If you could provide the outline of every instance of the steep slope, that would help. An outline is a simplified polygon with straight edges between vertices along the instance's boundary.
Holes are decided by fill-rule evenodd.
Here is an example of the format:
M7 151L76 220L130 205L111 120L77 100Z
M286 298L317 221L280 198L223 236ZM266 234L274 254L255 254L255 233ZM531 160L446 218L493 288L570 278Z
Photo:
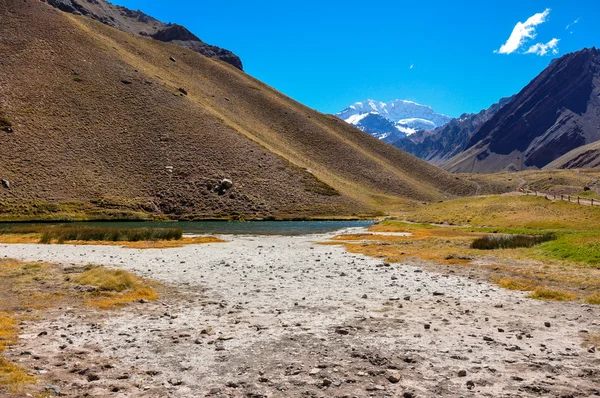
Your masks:
M498 103L494 104L487 109L483 110L476 114L464 114L459 118L453 119L444 125L434 130L425 130L417 131L416 133L392 142L391 144L416 156L439 166L454 156L465 150L471 138L481 127L486 122L505 105L511 101L514 97L500 99Z
M63 11L77 15L83 15L94 19L108 25L129 33L150 37L160 41L167 42L191 49L206 56L224 61L239 69L243 69L241 59L230 51L205 43L181 25L164 23L141 12L128 9L126 7L114 5L105 0L41 0Z
M410 101L400 100L396 100L388 102L381 102L372 100L368 100L363 102L357 102L340 112L336 114L339 118L380 139L386 142L391 143L414 133L419 130L434 129L447 123L450 119L448 116L437 113L430 107Z
M292 217L350 215L387 211L390 206L406 200L438 200L445 196L475 193L473 185L369 136L333 116L324 115L303 106L231 66L179 47L126 33L88 18L66 14L38 1L0 0L0 51L11 56L0 58L0 115L5 131L0 133L0 179L8 180L10 188L0 187L0 212L20 212L27 218L74 208L91 207L102 212L142 211L163 214L175 218L191 217L208 218L234 216L241 213L246 217ZM223 177L233 180L233 188L225 192L213 189ZM175 53L177 62L169 60Z
M578 147L600 140L600 50L591 48L568 54L553 62L537 77L518 94L513 101L501 109L473 135L467 146L467 150L457 155L442 166L446 169L455 172L495 172L503 170L520 170L532 168L541 168L568 152Z
M600 167L600 141L596 141L596 142L576 148L543 167L547 170L560 169L571 169L592 168L596 168Z

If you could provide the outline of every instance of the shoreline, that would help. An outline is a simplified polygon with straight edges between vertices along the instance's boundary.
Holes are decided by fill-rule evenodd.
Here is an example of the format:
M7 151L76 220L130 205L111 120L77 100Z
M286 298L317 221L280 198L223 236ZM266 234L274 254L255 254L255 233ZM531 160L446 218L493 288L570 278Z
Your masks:
M155 303L135 303L118 313L93 313L62 309L24 327L21 343L10 352L16 356L27 350L42 359L22 358L24 364L49 369L49 375L59 380L66 396L82 395L114 397L203 396L250 396L293 397L309 394L321 396L402 396L406 391L420 397L453 397L476 392L481 395L535 397L541 387L547 396L593 394L600 380L596 372L580 378L580 372L600 366L599 354L589 352L581 329L592 335L600 332L600 308L589 305L537 301L524 298L526 293L506 290L473 278L454 274L451 267L441 266L437 272L427 271L417 263L386 264L380 259L349 253L340 246L318 245L341 231L331 233L296 236L227 235L227 242L162 249L138 250L114 246L24 245L0 244L1 255L28 261L44 261L68 266L94 264L123 269L163 284L169 292ZM69 372L75 361L99 374L100 380L88 383L83 376ZM67 367L55 368L57 355L66 360ZM71 356L82 350L89 352L85 357ZM61 350L65 337L73 342ZM110 392L116 384L121 392ZM128 379L119 379L126 372Z

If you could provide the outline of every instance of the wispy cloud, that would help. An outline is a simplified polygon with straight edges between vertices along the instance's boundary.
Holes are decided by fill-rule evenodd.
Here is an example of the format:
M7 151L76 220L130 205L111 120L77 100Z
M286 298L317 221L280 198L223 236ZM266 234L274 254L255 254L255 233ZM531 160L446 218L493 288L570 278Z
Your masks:
M579 22L580 18L578 18L571 23L567 25L565 29L567 30L571 27Z
M413 69L414 68L414 64L411 64L409 68L409 69Z
M557 46L560 39L554 38L547 43L538 43L530 47L525 53L528 54L536 54L542 56L546 55L549 51L554 55L558 54L559 51Z
M499 49L494 51L495 53L504 54L512 54L524 45L527 41L536 37L535 27L545 22L550 12L550 8L548 8L540 13L535 14L527 19L525 22L518 22L515 26L508 40Z

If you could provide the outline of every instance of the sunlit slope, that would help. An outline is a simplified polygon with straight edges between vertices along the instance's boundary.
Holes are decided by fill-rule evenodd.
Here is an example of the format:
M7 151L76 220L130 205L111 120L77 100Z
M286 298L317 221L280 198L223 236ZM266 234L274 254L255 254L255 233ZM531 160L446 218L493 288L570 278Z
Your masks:
M175 46L127 34L86 18L63 13L38 2L1 0L0 50L9 56L0 59L0 116L11 124L13 132L0 134L0 178L11 181L11 189L0 189L0 197L6 204L77 201L107 208L114 207L178 216L219 217L231 215L288 217L365 214L379 212L406 199L429 200L475 192L473 185L381 142L331 116L320 114L294 101L227 64ZM234 180L234 188L222 196L208 189L224 177Z

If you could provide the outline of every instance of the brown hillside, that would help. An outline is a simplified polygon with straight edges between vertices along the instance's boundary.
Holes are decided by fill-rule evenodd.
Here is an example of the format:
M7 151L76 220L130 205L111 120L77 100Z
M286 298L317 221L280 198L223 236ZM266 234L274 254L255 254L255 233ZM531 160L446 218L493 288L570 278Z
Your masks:
M560 169L600 168L600 141L596 141L596 142L576 148L550 163L543 168L547 170Z
M10 190L0 186L0 213L33 218L48 217L48 212L99 212L103 218L110 212L135 211L161 213L173 217L227 217L240 213L247 217L294 217L347 215L380 212L405 199L430 200L476 192L474 186L378 140L335 118L310 110L222 61L208 58L191 50L126 33L87 18L64 13L36 0L0 0L0 94L0 131L0 154L0 178L10 181ZM222 196L210 189L222 178L231 178L235 186Z

